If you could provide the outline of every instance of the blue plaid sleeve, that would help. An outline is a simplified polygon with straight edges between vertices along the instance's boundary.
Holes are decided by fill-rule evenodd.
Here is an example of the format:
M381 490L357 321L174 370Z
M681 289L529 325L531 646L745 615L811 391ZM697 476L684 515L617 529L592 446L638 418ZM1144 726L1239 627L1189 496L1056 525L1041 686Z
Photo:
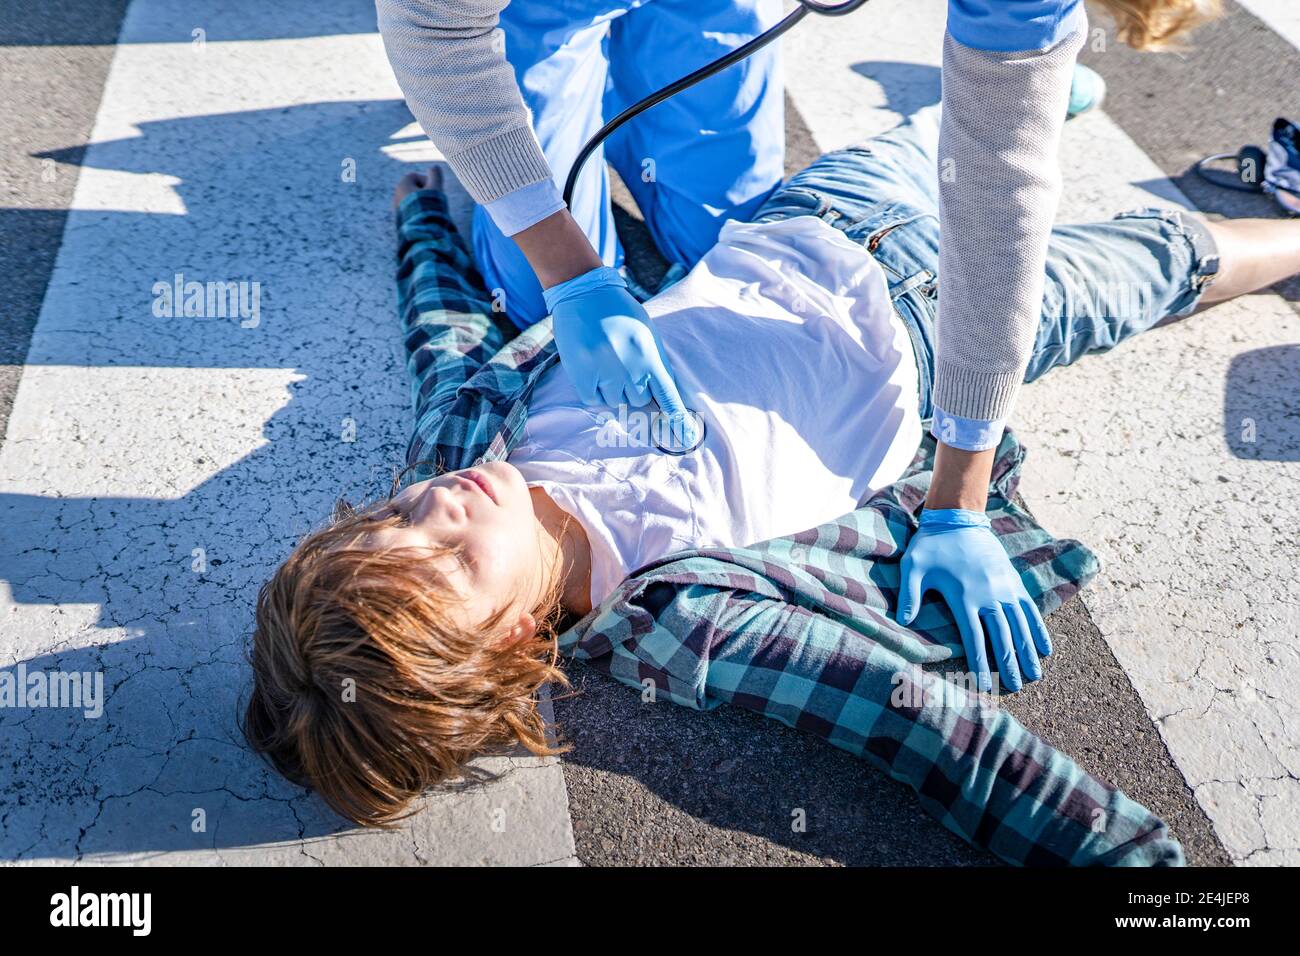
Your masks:
M496 310L465 244L448 215L446 199L439 190L420 190L407 196L397 210L398 251L397 294L415 417L414 445L420 444L420 436L437 425L450 407L460 386L504 347L517 332L503 311Z
M706 710L728 702L816 735L864 759L915 790L927 811L963 838L1011 863L1029 865L1181 866L1183 852L1160 819L1116 789L1082 770L1072 759L1027 730L993 701L970 692L822 613L771 598L716 586L676 586L654 581L594 626L601 643L578 648L577 655L619 680L680 704Z

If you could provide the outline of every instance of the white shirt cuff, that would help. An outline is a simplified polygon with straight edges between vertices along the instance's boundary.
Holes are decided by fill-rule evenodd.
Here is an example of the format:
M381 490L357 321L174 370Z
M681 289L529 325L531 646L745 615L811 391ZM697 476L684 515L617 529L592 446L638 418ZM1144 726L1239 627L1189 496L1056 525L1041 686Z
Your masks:
M996 447L1000 443L1007 419L986 420L972 419L948 414L936 406L934 412L931 433L936 439L951 447L968 451L981 451Z
M494 222L505 236L511 236L533 225L565 207L563 199L553 180L548 178L512 191L489 203L484 207Z

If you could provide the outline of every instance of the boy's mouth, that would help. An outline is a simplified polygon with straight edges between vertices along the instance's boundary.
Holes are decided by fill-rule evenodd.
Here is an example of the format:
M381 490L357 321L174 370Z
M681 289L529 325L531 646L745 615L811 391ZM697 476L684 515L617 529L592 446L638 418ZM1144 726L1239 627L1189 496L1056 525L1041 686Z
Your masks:
M480 472L472 469L461 473L461 476L473 483L496 505L500 505L496 492L490 480Z

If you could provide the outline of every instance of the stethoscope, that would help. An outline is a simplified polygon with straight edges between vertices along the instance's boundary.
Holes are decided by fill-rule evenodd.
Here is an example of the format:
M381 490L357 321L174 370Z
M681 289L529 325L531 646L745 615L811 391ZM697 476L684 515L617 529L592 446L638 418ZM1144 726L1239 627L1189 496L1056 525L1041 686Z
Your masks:
M1300 215L1300 192L1272 179L1265 174L1266 152L1256 145L1245 145L1237 153L1219 153L1207 156L1195 163L1193 168L1200 179L1217 187L1251 193L1271 192L1279 205L1288 215L1295 216ZM1233 169L1215 168L1215 163L1233 162Z
M798 7L771 28L732 51L644 98L621 112L597 131L579 152L568 174L563 192L564 204L571 207L572 196L581 170L594 151L616 130L634 117L680 92L750 56L787 32L810 12L825 16L841 16L853 12L868 0L845 0L839 3L823 3L816 0L798 0ZM651 421L651 439L659 451L678 456L688 454L703 443L706 431L704 420L697 412L687 409L684 418L672 419L659 410L653 413Z
M1263 149L1254 145L1245 145L1237 153L1219 153L1204 157L1194 165L1194 170L1201 179L1215 186L1245 192L1263 192L1263 176L1266 160L1266 155ZM1235 167L1232 171L1212 168L1213 164L1223 162L1232 159Z

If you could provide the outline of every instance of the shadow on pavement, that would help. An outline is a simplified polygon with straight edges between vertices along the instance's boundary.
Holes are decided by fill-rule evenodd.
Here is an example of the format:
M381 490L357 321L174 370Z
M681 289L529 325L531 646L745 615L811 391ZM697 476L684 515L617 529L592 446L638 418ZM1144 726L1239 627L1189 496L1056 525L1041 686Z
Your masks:
M1233 454L1242 459L1278 461L1300 461L1300 345L1289 344L1253 350L1234 356L1228 369L1224 393L1224 439Z
M141 21L132 31L133 43L190 43L195 39L194 31L199 29L207 42L288 39L377 32L374 0L349 0L345 3L318 4L299 0L288 0L278 6L298 9L298 16L249 18L219 0L187 0L182 4L142 4ZM41 4L26 0L4 0L0 7L0 46L28 46L110 44L117 42L122 9L128 0L95 0L89 3L72 0L42 0Z
M262 445L177 498L0 494L0 575L14 605L58 608L32 633L9 629L6 671L103 672L107 700L102 718L86 720L78 710L0 708L0 737L7 742L0 777L0 859L252 846L338 832L342 822L267 769L244 746L233 721L248 677L243 661L255 589L301 534L324 519L335 496L361 497L385 488L404 446L409 413L390 284L393 241L388 195L406 166L380 149L413 121L401 101L362 101L203 116L140 125L140 136L94 146L85 158L93 167L174 176L184 215L80 211L70 217L63 243L91 250L73 283L64 283L32 343L24 387L35 387L46 367L283 371L289 398L265 423ZM198 280L262 280L260 323L247 329L235 318L157 318L151 311L153 284L180 271ZM198 421L248 416L232 381L196 374L191 397ZM31 485L75 463L35 453ZM204 455L205 436L187 432L174 454ZM356 183L340 181L342 157L356 158ZM79 148L49 154L61 163L79 161ZM190 829L197 808L210 820L205 833ZM265 209L286 210L268 236ZM4 217L41 219L45 213L5 209ZM341 437L340 423L355 422L355 441ZM133 409L124 407L122 433L129 436ZM78 435L88 445L122 436ZM77 623L58 631L64 614Z

